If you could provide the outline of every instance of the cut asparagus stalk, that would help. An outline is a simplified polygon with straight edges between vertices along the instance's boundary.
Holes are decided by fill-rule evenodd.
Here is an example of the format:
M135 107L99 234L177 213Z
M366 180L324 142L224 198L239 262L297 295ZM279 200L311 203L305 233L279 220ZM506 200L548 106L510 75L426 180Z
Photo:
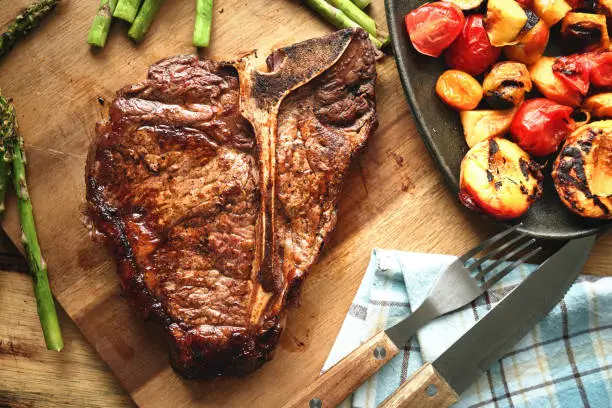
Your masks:
M354 21L358 24L371 35L378 38L378 34L375 21L370 17L350 0L327 0L329 4L330 4L343 12L349 18Z
M357 23L350 19L347 15L324 0L304 0L306 4L323 17L330 23L338 28L362 27ZM377 48L381 48L382 42L370 34L370 38L372 42Z
M193 39L193 45L197 47L209 47L211 27L213 6L213 0L196 0L196 16Z
M33 4L16 17L14 21L9 26L6 31L0 35L0 57L1 57L9 53L14 47L18 40L24 37L33 29L38 26L41 20L45 17L56 7L60 0L43 0Z
M124 20L132 24L135 18L138 12L141 0L119 0L113 14L114 17Z
M162 4L164 0L145 0L139 11L128 33L129 37L138 42L143 40L150 25Z
M104 47L107 39L112 20L113 14L116 8L118 0L101 0L97 13L95 17L88 36L87 42L91 45L99 47Z
M361 9L363 9L367 7L371 2L371 0L353 0L351 1Z
M10 133L4 141L11 154L12 179L18 200L18 207L22 229L22 239L27 260L33 280L37 308L47 348L51 350L60 351L63 347L63 341L54 303L47 276L47 266L42 256L36 233L31 200L29 194L26 179L25 157L23 147L23 138L17 133L14 109L10 102L0 95L0 106L3 124L7 122Z

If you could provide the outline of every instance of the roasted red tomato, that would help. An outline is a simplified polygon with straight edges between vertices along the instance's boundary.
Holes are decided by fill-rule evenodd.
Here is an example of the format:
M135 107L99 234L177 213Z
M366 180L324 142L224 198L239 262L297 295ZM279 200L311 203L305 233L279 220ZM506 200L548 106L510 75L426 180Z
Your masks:
M559 104L544 98L537 98L526 101L521 105L510 126L510 132L514 141L527 152L537 156L545 156L555 152L560 144L570 134L574 127L574 123L570 116L573 110L571 107Z
M484 26L482 15L471 15L466 19L462 30L457 38L446 51L444 55L447 64L450 68L460 70L473 75L481 74L499 58L502 49L493 47L490 42Z
M438 57L457 37L461 31L465 20L461 9L453 3L439 2L425 4L412 11L405 16L405 22L408 33L412 43L416 50L423 54L434 57Z
M590 82L589 77L590 65L587 59L584 58L585 54L576 54L557 58L552 67L553 73L559 78L568 86L584 95L588 93Z
M593 52L591 53L583 54L585 59L589 60L590 70L590 80L593 85L600 88L612 88L612 52L605 52L597 53Z

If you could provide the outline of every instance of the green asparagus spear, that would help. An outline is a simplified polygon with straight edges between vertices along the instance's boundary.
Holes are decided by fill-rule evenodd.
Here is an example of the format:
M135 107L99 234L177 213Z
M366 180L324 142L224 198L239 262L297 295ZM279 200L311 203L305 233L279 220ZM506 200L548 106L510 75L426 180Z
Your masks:
M61 0L43 0L33 4L16 17L14 21L9 26L6 32L2 33L0 36L0 57L1 57L9 53L13 48L18 40L24 37L33 29L39 25L40 21L52 11Z
M114 17L122 19L132 24L138 12L141 0L118 0L117 5L113 14Z
M193 45L197 47L209 47L213 7L213 0L196 0L196 16L193 39Z
M344 13L340 10L334 7L324 0L304 0L307 5L317 12L329 22L338 28L344 28L359 27L361 26L352 20ZM372 42L377 48L381 48L382 42L370 34L370 38Z
M7 148L7 142L6 142L12 133L13 126L15 122L14 111L7 109L8 105L3 98L0 101L0 220L4 214L5 208L4 204L6 191L7 190L10 178L10 153Z
M88 35L87 42L91 45L103 48L106 42L111 24L114 11L117 5L117 0L101 0L98 10Z
M0 95L0 113L3 125L7 124L10 133L4 141L11 154L12 179L18 200L18 206L22 230L22 239L29 267L33 278L34 290L38 312L46 344L48 349L59 351L63 348L63 342L55 307L47 276L47 266L42 256L36 233L31 202L29 195L26 179L25 157L23 147L23 138L17 133L14 109L11 103Z
M375 21L358 7L350 0L327 0L329 4L330 4L343 12L348 17L359 25L370 34L375 37L378 37L378 35Z
M159 9L164 0L145 0L139 11L137 16L128 33L129 37L137 41L141 41L143 40L150 25L153 19L159 10Z
M0 221L2 220L5 210L5 194L8 187L10 174L10 164L9 162L10 158L5 146L4 147L4 143L0 143Z
M371 2L371 0L353 0L351 1L361 9L363 9L367 7Z

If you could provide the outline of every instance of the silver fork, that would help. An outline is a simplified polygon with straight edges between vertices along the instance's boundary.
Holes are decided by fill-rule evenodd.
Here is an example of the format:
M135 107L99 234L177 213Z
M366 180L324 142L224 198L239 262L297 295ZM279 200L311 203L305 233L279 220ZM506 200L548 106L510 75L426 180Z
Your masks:
M442 274L425 300L411 315L387 329L377 333L338 362L295 396L283 408L316 408L337 406L359 386L383 366L401 350L418 329L437 317L462 307L475 299L514 269L538 253L542 248L531 249L537 241L522 233L513 234L520 225L504 231L483 242L452 263ZM468 260L483 250L489 250L484 256L470 265L465 265ZM520 257L497 272L498 266L516 256ZM485 265L485 261L493 259L499 257L495 262Z
M532 249L535 245L537 240L523 233L519 233L507 241L503 239L512 235L522 224L518 224L486 240L466 253L450 264L437 280L426 298L417 309L412 312L408 317L394 326L386 330L387 335L392 339L401 338L410 338L420 328L438 317L463 307L480 296L493 285L513 270L543 250L539 245ZM500 270L496 271L501 264L528 249L531 250ZM485 249L487 253L471 264L466 266L466 262ZM483 267L484 262L502 255L492 263Z

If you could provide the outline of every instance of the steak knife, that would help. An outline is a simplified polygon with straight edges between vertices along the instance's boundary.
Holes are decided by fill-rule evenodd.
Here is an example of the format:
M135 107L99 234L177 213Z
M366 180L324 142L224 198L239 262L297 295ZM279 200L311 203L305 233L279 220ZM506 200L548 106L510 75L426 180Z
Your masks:
M530 275L432 363L427 363L381 404L379 408L417 407L421 408L446 408L458 401L458 396L480 377L485 370L498 360L558 304L584 267L595 241L595 235L568 242Z
M492 364L497 361L560 301L581 271L595 242L595 235L567 242L562 248L549 258L431 364L427 363L381 404L383 408L409 407L422 408L447 407L458 401L458 396L474 382ZM316 381L293 398L283 407L288 408L333 408L341 402L383 365L396 355L408 339L387 329L369 340L334 366Z

